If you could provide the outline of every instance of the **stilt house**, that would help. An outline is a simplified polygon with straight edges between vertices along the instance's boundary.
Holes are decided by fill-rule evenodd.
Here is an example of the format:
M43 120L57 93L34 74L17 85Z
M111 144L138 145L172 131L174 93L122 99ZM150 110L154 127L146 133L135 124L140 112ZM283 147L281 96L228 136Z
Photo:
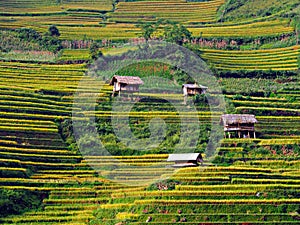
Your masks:
M123 92L131 93L135 92L139 92L139 86L143 84L143 82L140 77L134 76L124 76L114 75L110 82L110 85L113 85L113 96L115 93L119 93L119 95Z
M205 94L207 89L208 89L208 87L200 85L194 84L183 84L182 87L183 94L184 98L184 102L186 105L187 99L188 96L193 96L197 94Z
M207 89L208 89L208 87L200 85L194 84L184 84L182 85L183 95L185 96L189 96L199 94L205 94Z
M240 138L242 137L247 138L245 137L250 138L251 136L256 139L255 127L255 123L257 123L258 122L254 115L248 114L225 114L221 116L220 125L221 123L224 127L224 137L227 138L227 135L230 139L232 135L236 136L236 135Z

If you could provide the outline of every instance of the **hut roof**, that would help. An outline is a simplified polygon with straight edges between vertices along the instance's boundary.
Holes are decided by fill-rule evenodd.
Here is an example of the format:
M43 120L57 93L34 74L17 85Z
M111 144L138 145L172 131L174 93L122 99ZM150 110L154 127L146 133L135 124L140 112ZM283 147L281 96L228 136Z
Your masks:
M199 158L200 153L185 153L181 154L170 154L167 160L168 162L177 161L184 161L197 160L198 156Z
M114 82L115 81L117 81L121 83L130 84L136 84L141 85L145 83L141 80L141 78L137 76L124 76L114 75L110 82L111 86Z
M221 116L221 120L220 122L224 125L234 124L239 123L256 123L258 122L254 115L250 114L225 114Z
M184 87L196 89L207 89L208 87L202 85L194 84L184 84L183 83L182 88Z

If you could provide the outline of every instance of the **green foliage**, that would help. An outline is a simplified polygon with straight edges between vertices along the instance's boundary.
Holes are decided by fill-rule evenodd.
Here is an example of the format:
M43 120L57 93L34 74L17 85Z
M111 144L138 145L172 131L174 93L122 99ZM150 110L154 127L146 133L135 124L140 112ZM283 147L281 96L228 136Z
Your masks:
M240 94L237 94L233 96L232 99L235 100L242 100L243 98L244 97Z
M288 101L288 102L292 103L297 101L297 98L294 96L287 96L285 97Z
M39 41L41 45L49 51L56 53L60 50L62 49L61 42L61 41L54 36L52 36L44 35L40 41Z
M164 39L169 42L173 42L177 44L182 45L185 40L191 41L192 35L190 31L184 26L180 24L177 24L173 23L175 24L165 26L164 29Z
M138 63L134 63L119 70L118 73L123 75L126 76L138 76L142 78L145 78L151 76L166 78L166 79L171 80L173 79L172 70L170 66L163 63L157 62L152 62L148 62ZM180 76L177 72L175 72L177 77Z
M103 155L107 155L105 151L102 151L102 144L97 136L90 136L87 134L85 135L84 135L78 140L77 141L78 148L80 151L84 156Z
M28 42L33 41L40 40L42 37L42 35L36 31L30 28L21 28L16 30L18 34L18 37L22 39L24 41L30 41Z
M147 41L152 38L161 38L169 42L173 42L182 45L186 39L187 40L190 41L192 37L191 33L186 27L181 24L167 20L165 20L161 19L156 22L152 23L149 22L144 24L139 24L136 26L142 29L142 35L145 39Z
M21 28L13 30L2 30L0 34L0 39L2 42L2 46L0 47L0 51L7 52L14 50L27 51L25 50L38 51L49 51L55 53L62 49L61 42L56 35L51 36L50 33L46 33L43 35L39 33L35 30L30 28Z
M145 23L139 24L136 26L142 29L142 34L143 38L147 41L150 39L151 39L153 33L156 29L155 24L151 23L147 22L149 23Z
M223 7L220 8L218 13L220 21L228 21L245 19L260 18L258 17L272 16L286 13L299 6L299 1L297 0L286 1L276 0L257 0L253 1L245 0L227 0Z
M185 145L180 145L181 131L181 125L179 116L171 103L163 99L152 97L142 99L136 103L131 110L132 113L139 113L142 115L137 117L133 115L129 117L129 125L133 136L138 139L143 139L151 137L151 131L160 133L164 138L158 141L158 146L152 146L152 142L143 147L143 151L134 151L126 147L132 140L128 139L122 141L125 145L118 141L117 137L114 132L114 128L112 126L110 117L101 117L97 118L97 128L101 141L105 147L107 149L114 155L125 155L129 153L134 154L148 154L169 153L173 152L175 147L186 151L196 144L196 151L201 152L205 149L208 141L210 129L210 124L206 122L201 123L201 126L194 129L199 129L200 134L198 138L191 134L194 130L190 129L191 135L187 135ZM168 118L163 118L165 123L165 135L161 131L161 124L151 120L157 117L147 114L153 112L161 112ZM199 95L195 103L196 108L200 110L207 107L206 98L204 95ZM107 102L103 103L100 103L96 110L103 111L110 111L112 102ZM118 131L121 136L126 136L125 132L124 134L121 126Z
M298 85L299 81L296 77L285 78L284 77L280 78L269 79L263 78L245 78L241 79L233 78L225 78L227 79L221 78L220 81L223 88L223 92L226 94L230 94L240 98L240 95L247 96L251 97L249 96L269 97L272 92L278 94L282 90L286 89L291 90L297 90ZM285 98L290 99L291 102L296 101L295 96L285 96ZM282 78L285 82L281 82Z
M3 217L14 214L20 214L30 210L34 210L38 209L41 205L42 204L42 200L47 197L47 193L43 193L31 191L20 190L20 191L16 190L12 190L0 189L0 216Z
M234 105L230 99L226 98L225 97L226 109L226 113L231 114L232 114L236 113L236 109Z
M73 131L72 121L70 119L66 119L62 121L60 121L58 122L59 134L60 134L62 138L68 146L69 150L70 150L73 152L78 152L78 147L74 136Z
M48 30L50 35L50 36L54 36L59 37L60 35L60 33L58 29L55 25L51 25Z
M164 191L169 190L174 190L176 185L179 185L180 183L179 181L172 179L168 179L166 180L158 181L154 183L147 187L147 191L166 190Z
M100 46L101 45L96 42L93 42L90 47L89 50L91 59L94 60L95 60L103 55L103 53L99 50Z
M217 76L227 78L264 78L262 79L281 77L285 77L297 75L297 72L295 71L290 71L284 70L280 71L270 70L235 70L231 71L219 70L217 72Z

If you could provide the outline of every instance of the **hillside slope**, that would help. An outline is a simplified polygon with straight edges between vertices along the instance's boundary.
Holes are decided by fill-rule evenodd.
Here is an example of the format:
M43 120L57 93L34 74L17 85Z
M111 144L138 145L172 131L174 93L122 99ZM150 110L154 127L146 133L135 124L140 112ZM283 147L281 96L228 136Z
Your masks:
M122 1L100 0L41 1L31 0L21 1L0 1L0 162L0 224L75 224L101 224L114 225L137 224L299 224L300 119L299 33L295 24L300 1L258 0L226 0L194 1L174 0ZM256 138L225 138L221 140L212 161L205 158L205 150L211 129L212 116L205 96L189 97L186 107L182 102L181 83L192 82L184 72L173 66L153 62L133 64L120 70L120 75L139 76L153 85L130 96L122 95L121 100L126 103L131 98L139 99L130 112L129 121L130 129L136 139L150 138L152 128L161 128L163 119L167 135L159 145L150 144L141 146L144 151L135 151L128 146L132 140L121 140L116 133L112 121L121 121L123 113L112 113L113 108L112 88L104 78L99 84L88 76L88 65L92 63L89 47L97 41L104 58L109 55L118 56L132 49L129 44L144 42L140 25L154 22L160 19L167 19L182 23L193 35L193 40L185 46L196 52L208 65L217 78L226 102L226 113L255 114L258 121ZM180 146L181 125L196 118L200 122L199 137L194 139L194 130L189 130L187 139L196 145L195 152L203 152L204 166L172 170L166 160L177 144L184 150L189 150L188 146ZM94 154L93 138L88 137L75 141L73 123L77 120L89 125L94 123L101 140L112 155L108 156ZM98 93L95 112L85 112L87 117L72 117L74 110L80 110L78 103L74 103L75 92L82 103L88 107L93 94ZM49 36L49 28L53 24L59 29L60 36ZM89 146L92 154L86 155L79 151L80 146ZM175 104L185 107L187 111L179 116ZM78 87L83 77L86 81L85 85ZM159 87L165 89L161 94L156 91ZM195 103L196 111L190 112ZM157 82L156 76L165 82Z

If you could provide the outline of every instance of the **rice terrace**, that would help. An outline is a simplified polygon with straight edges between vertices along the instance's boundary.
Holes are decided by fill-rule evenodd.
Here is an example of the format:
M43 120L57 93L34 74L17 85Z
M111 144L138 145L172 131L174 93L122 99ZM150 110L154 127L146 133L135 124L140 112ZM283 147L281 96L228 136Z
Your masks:
M163 225L183 224L204 225L300 224L300 0L40 0L0 0L0 224L41 225L45 224L76 225L140 225L144 224Z

